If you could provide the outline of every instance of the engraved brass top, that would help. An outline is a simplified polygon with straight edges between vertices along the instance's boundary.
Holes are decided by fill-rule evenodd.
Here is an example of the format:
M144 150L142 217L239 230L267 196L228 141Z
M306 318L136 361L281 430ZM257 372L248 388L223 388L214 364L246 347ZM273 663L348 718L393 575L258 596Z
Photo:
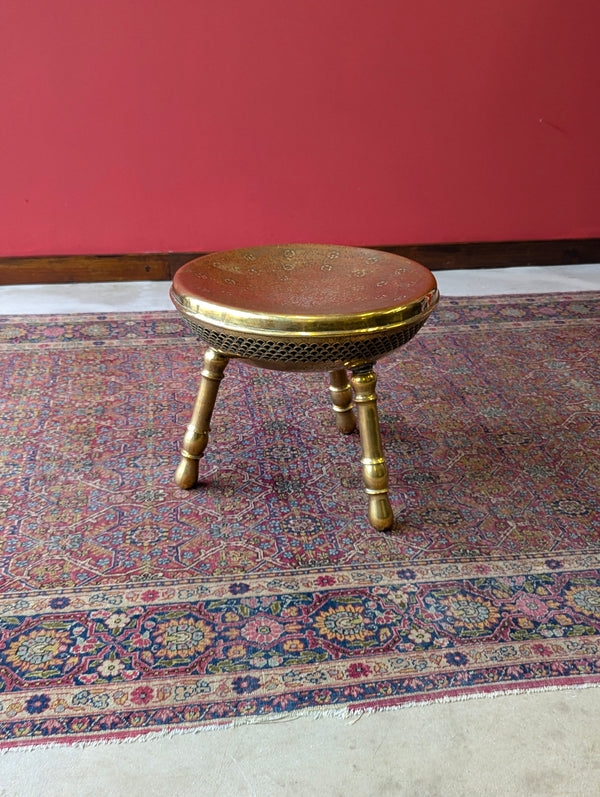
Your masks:
M271 335L338 335L373 332L425 320L439 299L435 278L426 268L408 259L388 253L364 248L306 244L246 248L211 254L193 260L176 272L170 294L178 309L186 315L217 328Z

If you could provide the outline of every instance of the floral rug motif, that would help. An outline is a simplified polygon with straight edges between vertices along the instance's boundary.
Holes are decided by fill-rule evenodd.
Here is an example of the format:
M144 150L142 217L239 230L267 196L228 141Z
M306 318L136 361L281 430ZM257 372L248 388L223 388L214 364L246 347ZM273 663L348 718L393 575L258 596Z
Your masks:
M335 431L324 374L279 374L231 362L222 384L199 488L185 493L174 485L173 474L194 398L202 353L174 312L0 318L1 403L0 408L0 732L3 745L95 740L251 720L292 711L362 710L488 692L598 683L600 676L600 293L532 296L444 299L415 340L378 364L380 417L397 522L390 533L375 532L367 523L357 433L346 438Z

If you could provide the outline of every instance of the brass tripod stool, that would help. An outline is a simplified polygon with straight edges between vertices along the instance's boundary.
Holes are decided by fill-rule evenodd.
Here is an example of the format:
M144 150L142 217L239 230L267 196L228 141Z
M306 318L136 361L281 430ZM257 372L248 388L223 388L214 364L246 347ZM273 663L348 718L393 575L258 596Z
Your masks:
M207 346L199 390L183 443L182 457L174 479L181 488L190 489L197 483L199 462L207 446L210 422L220 384L229 359L237 358L259 367L287 371L326 371L330 373L330 395L338 429L345 434L354 431L353 393L361 441L363 478L369 500L368 521L378 531L391 528L394 517L388 497L388 472L384 456L378 418L374 363L411 339L423 325L439 299L435 278L425 267L404 258L376 250L336 246L299 244L241 249L196 258L176 272L171 289L171 299L195 335Z

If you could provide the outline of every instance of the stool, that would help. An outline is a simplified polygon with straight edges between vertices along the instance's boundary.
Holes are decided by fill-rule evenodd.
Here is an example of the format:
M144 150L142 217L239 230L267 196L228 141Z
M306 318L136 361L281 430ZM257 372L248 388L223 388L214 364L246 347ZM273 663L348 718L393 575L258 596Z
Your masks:
M394 518L388 497L388 472L384 457L377 410L375 362L407 342L418 332L440 298L434 276L423 266L402 257L370 249L336 246L300 244L247 248L212 254L192 260L175 273L170 297L194 334L207 346L199 388L191 419L184 437L182 457L174 479L181 488L190 489L197 483L199 462L207 446L210 421L223 374L230 358L236 358L262 368L286 371L325 371L330 373L330 394L338 429L346 435L354 430L353 392L357 410L362 456L363 479L369 500L368 520L377 531L391 528Z

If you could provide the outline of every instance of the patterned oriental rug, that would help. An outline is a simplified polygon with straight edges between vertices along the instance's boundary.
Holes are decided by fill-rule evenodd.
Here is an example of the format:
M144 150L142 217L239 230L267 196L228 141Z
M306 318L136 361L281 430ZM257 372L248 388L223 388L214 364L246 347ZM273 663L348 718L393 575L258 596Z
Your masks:
M165 730L194 729L308 711L360 712L410 703L508 691L597 684L600 679L600 293L445 299L413 342L378 365L380 412L397 522L389 534L369 528L360 472L358 437L337 434L329 405L326 376L270 373L232 362L223 382L199 489L187 493L174 486L173 473L194 397L201 352L174 313L8 317L1 320L0 555L0 723L3 745L106 740Z

